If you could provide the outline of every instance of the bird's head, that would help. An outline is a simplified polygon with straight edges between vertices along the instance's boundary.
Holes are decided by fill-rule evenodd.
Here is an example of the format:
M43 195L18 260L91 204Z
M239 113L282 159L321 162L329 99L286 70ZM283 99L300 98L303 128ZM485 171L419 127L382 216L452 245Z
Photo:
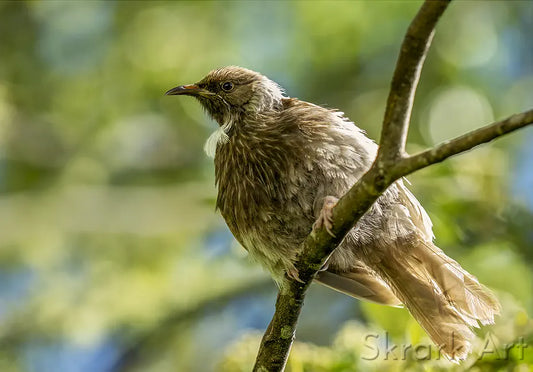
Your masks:
M212 118L222 127L230 127L245 115L256 115L280 108L283 95L281 88L275 83L259 73L243 68L235 66L229 66L212 71L200 81L194 84L178 86L167 91L165 95L189 95L197 98Z

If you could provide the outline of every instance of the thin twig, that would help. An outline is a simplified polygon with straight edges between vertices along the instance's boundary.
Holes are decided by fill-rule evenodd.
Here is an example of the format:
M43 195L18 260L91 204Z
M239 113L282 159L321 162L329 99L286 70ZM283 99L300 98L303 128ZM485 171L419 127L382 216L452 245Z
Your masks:
M396 166L396 171L403 175L408 174L432 164L438 163L452 156L471 149L481 144L489 142L499 137L521 128L533 122L533 110L529 110L518 114L513 115L505 119L480 128L438 145L432 148L405 158L400 161Z

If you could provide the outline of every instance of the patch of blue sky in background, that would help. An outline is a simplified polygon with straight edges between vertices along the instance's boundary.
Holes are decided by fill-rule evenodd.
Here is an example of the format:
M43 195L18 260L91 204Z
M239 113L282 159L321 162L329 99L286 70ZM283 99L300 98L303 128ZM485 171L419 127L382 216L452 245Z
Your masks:
M62 74L74 75L87 70L96 69L105 55L113 38L111 26L114 6L113 2L96 1L92 2L39 2L33 3L34 13L39 21L39 27L41 31L39 34L38 51L41 57L53 70Z

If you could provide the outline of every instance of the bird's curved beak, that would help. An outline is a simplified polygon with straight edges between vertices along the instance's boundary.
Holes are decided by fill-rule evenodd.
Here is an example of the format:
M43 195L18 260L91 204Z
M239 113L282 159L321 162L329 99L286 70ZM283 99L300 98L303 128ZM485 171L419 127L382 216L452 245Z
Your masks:
M195 84L191 84L189 85L183 85L175 87L169 90L164 94L166 95L196 95L201 94L204 90L200 88Z

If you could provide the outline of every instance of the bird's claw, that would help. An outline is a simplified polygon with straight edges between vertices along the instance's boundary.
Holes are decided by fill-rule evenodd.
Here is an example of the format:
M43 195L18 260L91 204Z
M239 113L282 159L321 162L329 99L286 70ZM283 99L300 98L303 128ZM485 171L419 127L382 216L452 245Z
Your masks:
M295 268L297 267L291 266L287 271L286 273L288 277L289 278L296 281L300 283L305 283L299 278L299 274L298 269Z
M322 227L324 227L330 236L336 237L332 231L333 225L333 217L332 210L335 206L338 200L338 198L331 196L326 196L324 199L323 205L321 210L319 216L315 222L312 227L312 234L314 235L316 231Z

